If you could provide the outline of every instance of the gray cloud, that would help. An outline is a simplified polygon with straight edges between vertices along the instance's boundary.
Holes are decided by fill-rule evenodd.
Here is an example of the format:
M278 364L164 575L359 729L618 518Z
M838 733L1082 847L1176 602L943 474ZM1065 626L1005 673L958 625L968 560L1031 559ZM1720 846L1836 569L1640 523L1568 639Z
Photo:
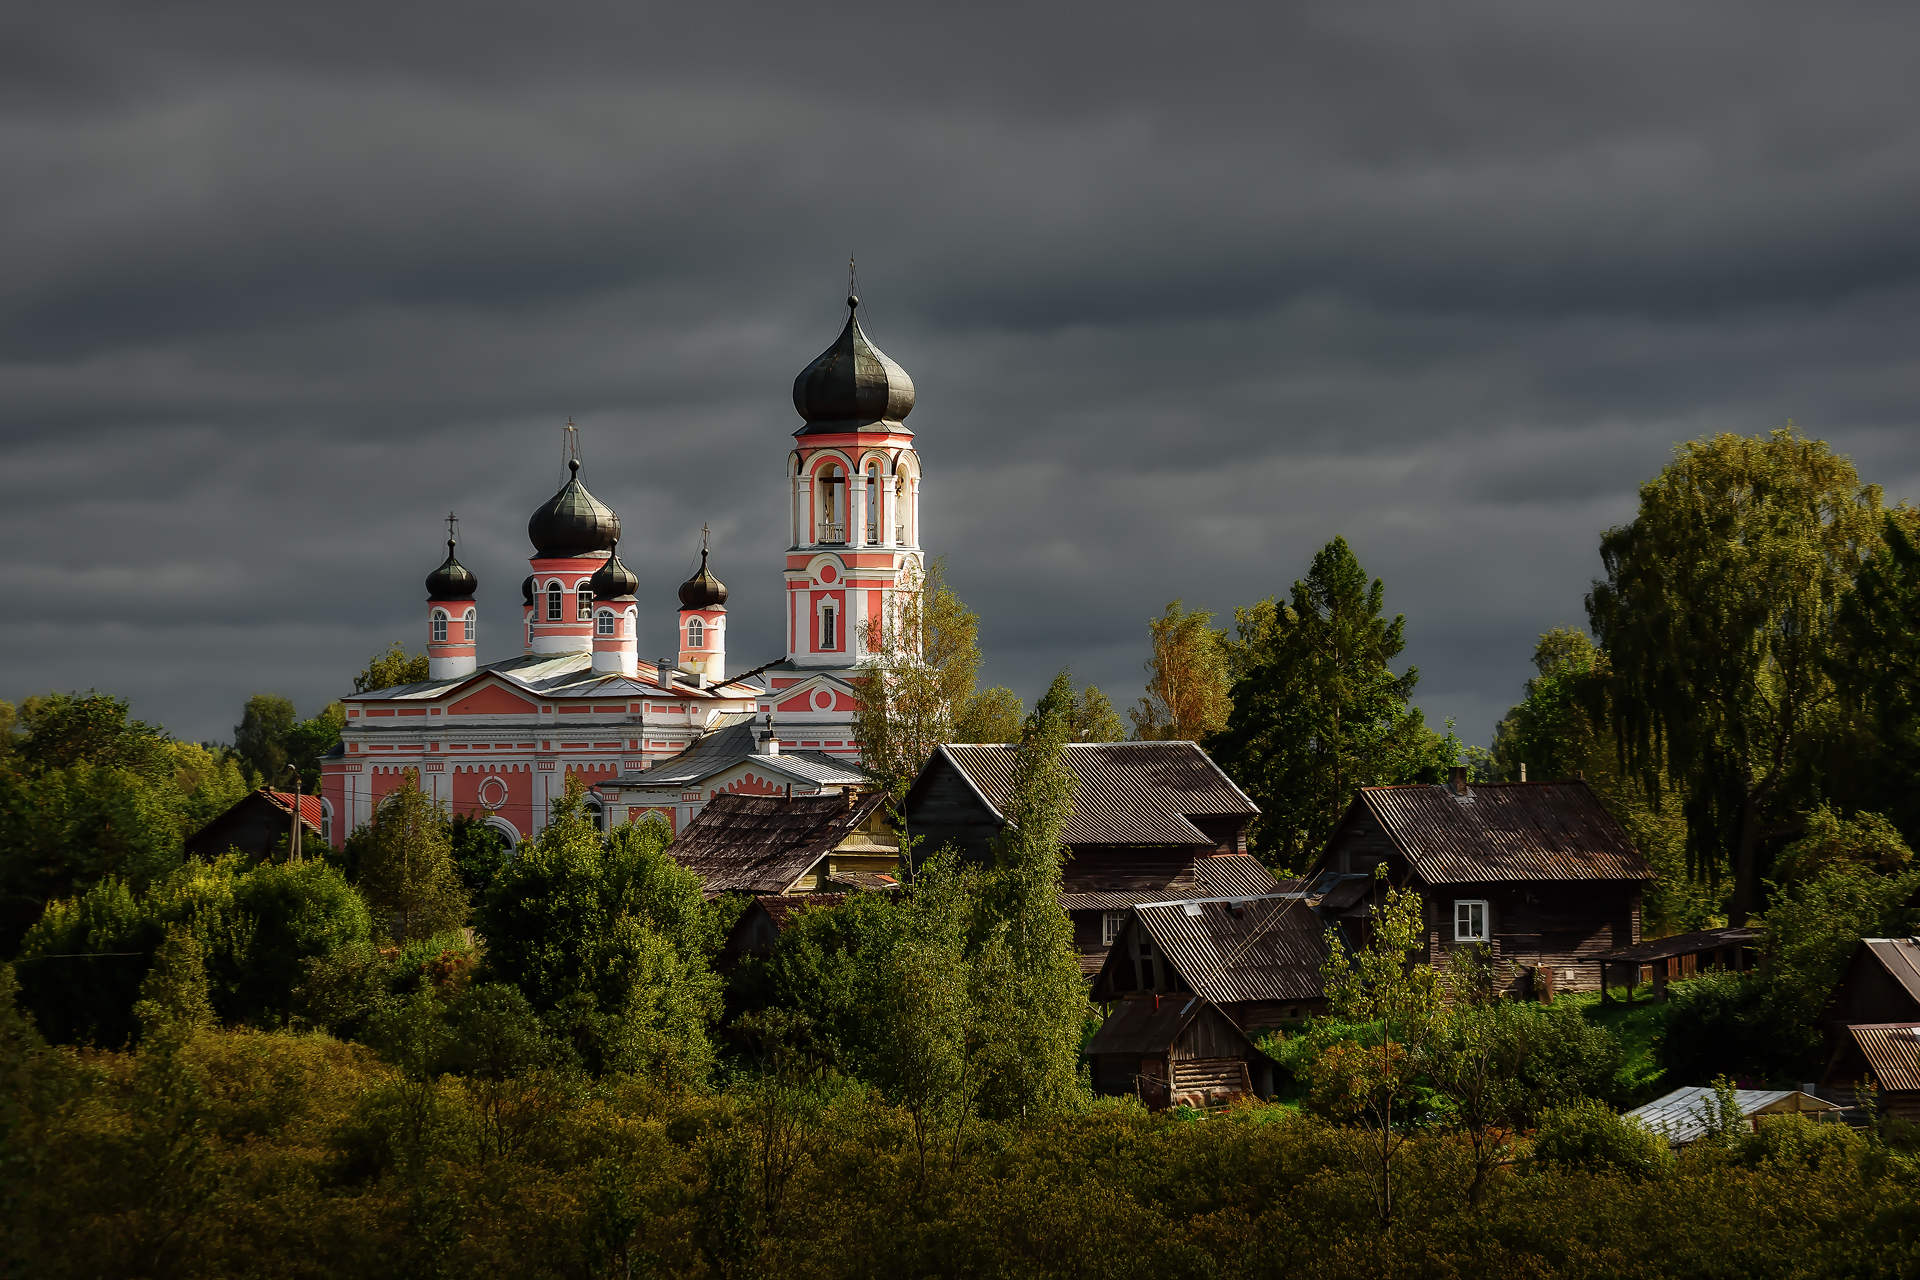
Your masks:
M1920 334L1920 123L1906 65L1920 17L1885 6L1468 3L1120 8L781 6L67 4L0 16L0 566L0 696L97 685L187 737L226 737L248 693L278 690L310 712L391 638L419 642L420 580L438 561L439 516L456 507L482 589L483 657L511 653L527 515L558 483L556 426L570 415L586 429L589 484L623 515L625 556L657 605L644 644L667 643L672 595L708 522L734 603L737 661L777 655L790 379L838 331L843 254L858 248L871 333L916 379L929 541L984 622L989 677L1031 695L1064 663L1126 701L1137 692L1146 620L1174 595L1222 612L1285 589L1330 536L1346 535L1407 619L1422 708L1480 742L1516 692L1538 631L1580 621L1599 530L1632 516L1635 490L1684 438L1797 422L1850 454L1895 497L1916 494L1914 349Z

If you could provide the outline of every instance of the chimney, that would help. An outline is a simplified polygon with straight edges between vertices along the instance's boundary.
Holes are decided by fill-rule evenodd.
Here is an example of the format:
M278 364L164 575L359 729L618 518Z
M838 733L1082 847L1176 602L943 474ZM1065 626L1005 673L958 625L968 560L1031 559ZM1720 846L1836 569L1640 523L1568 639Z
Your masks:
M1450 780L1450 787L1457 796L1464 796L1468 793L1467 772L1465 767L1456 766L1451 769Z
M656 660L658 686L663 690L670 693L674 691L674 684L675 660L670 657L663 657Z

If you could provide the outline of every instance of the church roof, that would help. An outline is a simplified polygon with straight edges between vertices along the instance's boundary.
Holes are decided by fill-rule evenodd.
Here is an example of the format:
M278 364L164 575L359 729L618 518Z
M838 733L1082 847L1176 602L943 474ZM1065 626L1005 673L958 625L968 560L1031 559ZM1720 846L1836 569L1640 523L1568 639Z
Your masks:
M796 435L848 432L878 427L899 434L911 434L902 422L914 407L914 385L904 370L871 343L862 330L857 317L858 297L848 296L849 314L845 327L833 344L795 377L793 403L807 423Z
M620 523L617 515L587 491L578 478L579 459L569 459L571 479L529 518L528 535L539 557L561 558L608 551L620 535Z
M782 750L779 755L763 755L758 749L762 737L755 732L754 713L728 713L715 718L714 727L680 754L648 770L624 774L608 785L644 787L687 787L749 760L768 772L781 774L809 786L855 787L870 781L857 767L820 752Z
M679 682L670 694L649 675L627 676L593 671L591 653L573 652L553 655L532 654L481 665L470 675L427 681L345 696L345 702L400 700L432 701L488 673L495 674L537 696L565 697L750 699L759 693L754 687L729 680L710 685L704 690ZM640 664L645 673L656 669L649 664Z
M450 537L447 542L448 552L446 560L424 581L430 600L460 602L472 600L477 590L477 577L458 561L455 552L456 541Z

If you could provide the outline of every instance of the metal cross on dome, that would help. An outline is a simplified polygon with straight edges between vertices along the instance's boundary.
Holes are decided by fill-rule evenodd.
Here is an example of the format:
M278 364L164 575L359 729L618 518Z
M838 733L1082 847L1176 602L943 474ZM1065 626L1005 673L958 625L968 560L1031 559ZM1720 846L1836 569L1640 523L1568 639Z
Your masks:
M563 440L562 463L564 469L569 463L579 461L581 457L579 431L570 416L563 428Z
M450 542L457 540L457 517L451 509L446 519Z

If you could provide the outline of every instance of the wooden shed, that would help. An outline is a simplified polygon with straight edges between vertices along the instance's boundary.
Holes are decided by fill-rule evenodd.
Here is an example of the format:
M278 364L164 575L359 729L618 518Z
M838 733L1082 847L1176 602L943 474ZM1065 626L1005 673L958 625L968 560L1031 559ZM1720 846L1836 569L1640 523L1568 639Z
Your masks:
M1920 1023L1920 940L1909 938L1863 938L1857 945L1821 1014L1821 1022L1828 1026L1836 1045L1843 1026L1865 1024Z
M1626 1114L1667 1139L1671 1146L1684 1146L1705 1137L1716 1101L1714 1088L1702 1086L1679 1088ZM1833 1118L1842 1108L1801 1090L1738 1090L1734 1096L1734 1102L1742 1117L1756 1130L1762 1116L1802 1113L1812 1114L1817 1118Z
M1886 1024L1846 1024L1822 1078L1821 1089L1845 1093L1862 1084L1871 1083L1878 1092L1878 1104L1883 1111L1907 1121L1920 1123L1920 1024L1902 1022Z
M1601 974L1603 1004L1612 1001L1611 986L1624 982L1629 1002L1644 973L1653 984L1655 1001L1665 1001L1668 981L1692 977L1705 969L1743 971L1751 967L1763 936L1761 930L1751 927L1729 927L1671 936L1612 951L1597 957Z
M262 787L248 794L187 838L184 846L189 855L212 859L235 849L253 858L264 858L290 839L296 795ZM323 849L331 834L321 797L303 794L298 797L303 829L303 842L314 854Z
M776 949L780 936L799 909L806 907L824 909L839 905L847 896L843 893L812 893L791 895L763 895L755 897L747 906L730 931L716 959L716 966L725 969L745 955L768 956Z
M875 855L868 835L885 798L879 793L849 792L790 797L723 794L712 799L669 847L669 855L702 878L708 897L727 892L774 895L829 891L835 881L858 871L868 880L893 885L893 878L873 870L876 862L893 869L892 850Z
M1222 1012L1198 995L1166 996L1141 994L1120 1001L1087 1046L1095 1092L1110 1096L1135 1095L1154 1110L1176 1105L1199 1107L1222 1105L1247 1095L1270 1099L1275 1089L1275 1064Z
M1182 899L1136 905L1130 911L1093 983L1091 997L1098 1002L1124 1000L1138 992L1167 996L1198 995L1244 1030L1253 1033L1304 1020L1326 1007L1319 969L1328 955L1324 924L1301 892L1242 898Z

